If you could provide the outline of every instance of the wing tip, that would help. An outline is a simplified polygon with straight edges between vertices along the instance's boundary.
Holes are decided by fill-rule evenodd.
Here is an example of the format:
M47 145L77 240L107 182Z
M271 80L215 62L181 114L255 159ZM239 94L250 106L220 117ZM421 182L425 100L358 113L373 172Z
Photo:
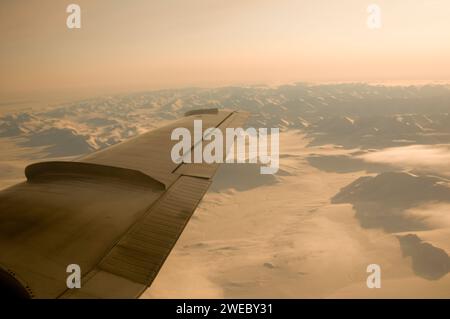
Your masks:
M219 111L218 108L209 108L207 109L196 109L188 111L184 114L184 117L186 117L194 115L211 114L218 114Z

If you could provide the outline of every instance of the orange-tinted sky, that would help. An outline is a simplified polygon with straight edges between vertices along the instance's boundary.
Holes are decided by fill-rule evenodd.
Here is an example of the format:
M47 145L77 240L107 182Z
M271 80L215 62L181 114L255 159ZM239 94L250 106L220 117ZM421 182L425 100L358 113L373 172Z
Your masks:
M188 86L212 86L232 84L284 83L294 81L322 82L343 81L450 81L450 0L383 0L375 1L353 0L161 0L71 0L1 0L0 5L0 96L24 92L86 90L94 92L136 90ZM81 30L68 30L66 26L66 6L74 2L81 6L82 26ZM367 6L376 2L382 10L382 29L372 31L366 26Z

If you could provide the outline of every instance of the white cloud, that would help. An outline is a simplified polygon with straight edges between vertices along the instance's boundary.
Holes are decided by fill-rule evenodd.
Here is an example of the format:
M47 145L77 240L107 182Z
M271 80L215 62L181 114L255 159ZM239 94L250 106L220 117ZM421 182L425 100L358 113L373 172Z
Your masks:
M379 151L367 153L359 156L357 156L367 162L376 163L385 163L405 169L416 169L440 174L450 176L450 145L447 144L443 145L414 145L410 146L389 148Z

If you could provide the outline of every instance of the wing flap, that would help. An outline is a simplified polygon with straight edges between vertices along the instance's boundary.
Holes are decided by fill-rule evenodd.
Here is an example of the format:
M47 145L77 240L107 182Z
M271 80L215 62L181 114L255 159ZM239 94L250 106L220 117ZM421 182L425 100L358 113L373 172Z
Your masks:
M194 177L182 176L177 181L146 215L125 235L100 264L99 268L143 284L150 285L162 264L175 244L199 202L208 188L211 181Z
M209 179L186 176L181 176L145 215L122 238L99 264L92 277L87 276L87 280L76 294L67 293L66 297L79 297L93 293L85 290L90 287L89 282L100 280L96 277L108 273L132 282L135 286L140 284L142 288L134 297L139 296L143 289L151 284L176 242L211 183Z

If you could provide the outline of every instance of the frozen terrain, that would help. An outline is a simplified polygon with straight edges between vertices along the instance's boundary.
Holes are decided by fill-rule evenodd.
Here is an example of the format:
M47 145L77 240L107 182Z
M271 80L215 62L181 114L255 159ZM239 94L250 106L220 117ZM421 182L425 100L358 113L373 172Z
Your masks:
M143 297L287 297L450 297L450 143L450 88L446 86L394 87L361 84L317 85L296 84L277 87L229 87L213 89L197 89L169 90L102 97L58 105L21 108L14 112L12 106L0 110L0 141L3 156L0 160L0 187L4 188L24 179L23 169L28 163L59 158L70 159L114 144L178 118L187 110L213 107L245 110L252 113L248 126L281 128L280 147L280 170L276 176L262 176L254 165L225 165L220 168L217 177L154 283ZM382 288L373 290L366 287L366 267L370 264L380 264L382 271Z

